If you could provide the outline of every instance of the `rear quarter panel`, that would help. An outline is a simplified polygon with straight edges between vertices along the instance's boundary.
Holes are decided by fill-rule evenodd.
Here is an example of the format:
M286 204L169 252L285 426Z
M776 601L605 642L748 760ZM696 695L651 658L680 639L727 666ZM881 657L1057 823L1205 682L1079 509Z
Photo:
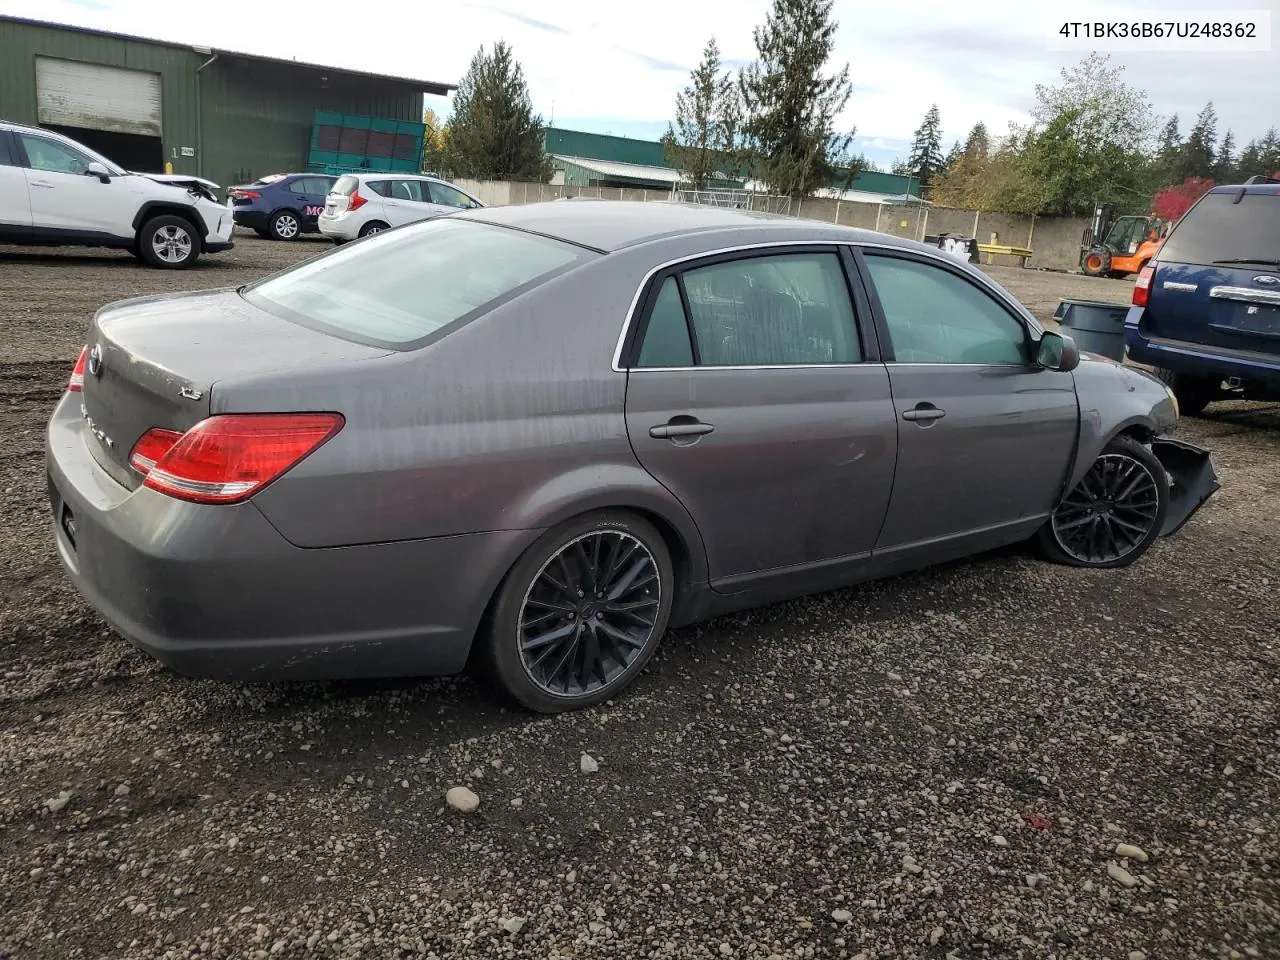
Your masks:
M336 409L347 418L343 431L253 500L285 538L302 547L325 547L509 530L537 532L583 511L625 505L650 511L665 520L689 547L694 575L705 579L705 559L696 527L681 505L639 465L630 446L623 414L626 374L611 371L612 354L632 298L650 263L645 256L613 254L585 265L506 304L422 349L287 379L265 376L221 383L213 389L215 410Z

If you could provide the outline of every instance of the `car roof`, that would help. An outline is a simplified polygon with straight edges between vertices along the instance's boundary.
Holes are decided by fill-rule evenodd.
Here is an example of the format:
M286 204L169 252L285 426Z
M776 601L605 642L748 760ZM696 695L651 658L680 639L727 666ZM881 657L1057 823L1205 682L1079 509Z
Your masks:
M388 172L354 172L347 174L361 180L378 180L382 179L431 181L448 184L440 178L419 174Z
M457 218L500 225L552 237L605 253L659 239L722 232L747 233L757 242L804 240L839 242L867 242L916 250L924 245L881 233L781 215L673 201L607 201L595 203L564 203L548 201L536 203L487 207L452 215Z
M1280 195L1280 182L1264 182L1266 183L1223 185L1216 186L1207 192L1220 194L1241 191L1247 194L1266 195Z

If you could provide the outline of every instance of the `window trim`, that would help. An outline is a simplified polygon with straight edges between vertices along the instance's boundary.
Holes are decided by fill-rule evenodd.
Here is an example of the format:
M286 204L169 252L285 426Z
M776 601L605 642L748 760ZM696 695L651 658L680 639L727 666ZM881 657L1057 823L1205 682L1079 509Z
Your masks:
M873 330L869 305L860 294L860 279L852 270L846 254L847 244L825 240L802 240L798 241L772 241L692 254L665 262L650 269L641 281L615 349L611 367L614 372L644 373L667 372L857 367L880 361L878 331ZM797 253L834 254L845 281L845 288L853 314L855 333L860 345L861 360L829 363L702 365L683 278L685 272L720 263L792 255ZM641 367L637 365L639 351L658 295L665 280L676 277L693 350L694 364L690 366L666 367Z
M1013 303L984 278L978 279L955 263L915 250L887 245L889 244L854 244L852 253L869 300L877 332L882 345L882 362L896 366L958 368L971 367L995 367L1007 369L1036 368L1035 348L1044 334L1044 328L1027 313L1022 305ZM874 251L870 256L908 261L939 268L987 295L992 300L1022 328L1028 352L1028 359L1022 363L952 363L937 361L918 362L897 360L886 316L863 252L862 246Z
M11 146L11 131L0 129L0 166L12 166L19 169L24 169L16 153L16 147Z
M74 176L83 176L83 174L74 174L69 171L61 170L51 170L33 167L23 138L28 137L34 140L39 140L78 155L89 163L99 162L82 147L64 142L43 132L39 133L28 131L14 131L13 143L19 152L18 157L22 162L18 165L40 173Z

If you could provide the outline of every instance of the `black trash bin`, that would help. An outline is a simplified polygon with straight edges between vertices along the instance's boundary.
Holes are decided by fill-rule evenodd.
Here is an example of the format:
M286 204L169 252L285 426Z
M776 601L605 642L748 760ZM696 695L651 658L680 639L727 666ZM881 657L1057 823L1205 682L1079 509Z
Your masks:
M1062 300L1054 314L1064 334L1072 337L1080 350L1104 356L1122 363L1125 356L1124 321L1129 309L1128 305L1086 300Z

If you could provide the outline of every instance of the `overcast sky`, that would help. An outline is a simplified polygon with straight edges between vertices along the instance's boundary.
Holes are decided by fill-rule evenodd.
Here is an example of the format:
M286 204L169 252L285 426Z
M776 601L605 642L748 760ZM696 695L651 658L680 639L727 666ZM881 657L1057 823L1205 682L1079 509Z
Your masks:
M221 0L210 6L159 0L0 0L0 12L174 41L456 83L478 47L505 38L523 64L536 110L559 126L650 138L660 136L707 38L714 35L731 67L755 58L752 27L763 21L769 0L647 0L615 4L599 0L438 0L431 2L266 3L261 0ZM1278 23L1280 0L1071 0L836 0L837 41L833 64L849 63L854 92L842 122L858 127L857 147L881 164L905 154L913 132L932 102L940 106L945 148L980 119L998 134L1011 122L1027 122L1036 82L1055 83L1060 69L1086 54L1049 52L1047 34L1064 20L1169 18L1178 10L1263 9ZM1280 46L1269 53L1113 53L1131 83L1146 90L1160 114L1180 113L1183 133L1206 101L1214 101L1221 134L1233 128L1238 146L1280 120L1273 108L1280 83ZM448 100L428 98L430 105L447 114Z

